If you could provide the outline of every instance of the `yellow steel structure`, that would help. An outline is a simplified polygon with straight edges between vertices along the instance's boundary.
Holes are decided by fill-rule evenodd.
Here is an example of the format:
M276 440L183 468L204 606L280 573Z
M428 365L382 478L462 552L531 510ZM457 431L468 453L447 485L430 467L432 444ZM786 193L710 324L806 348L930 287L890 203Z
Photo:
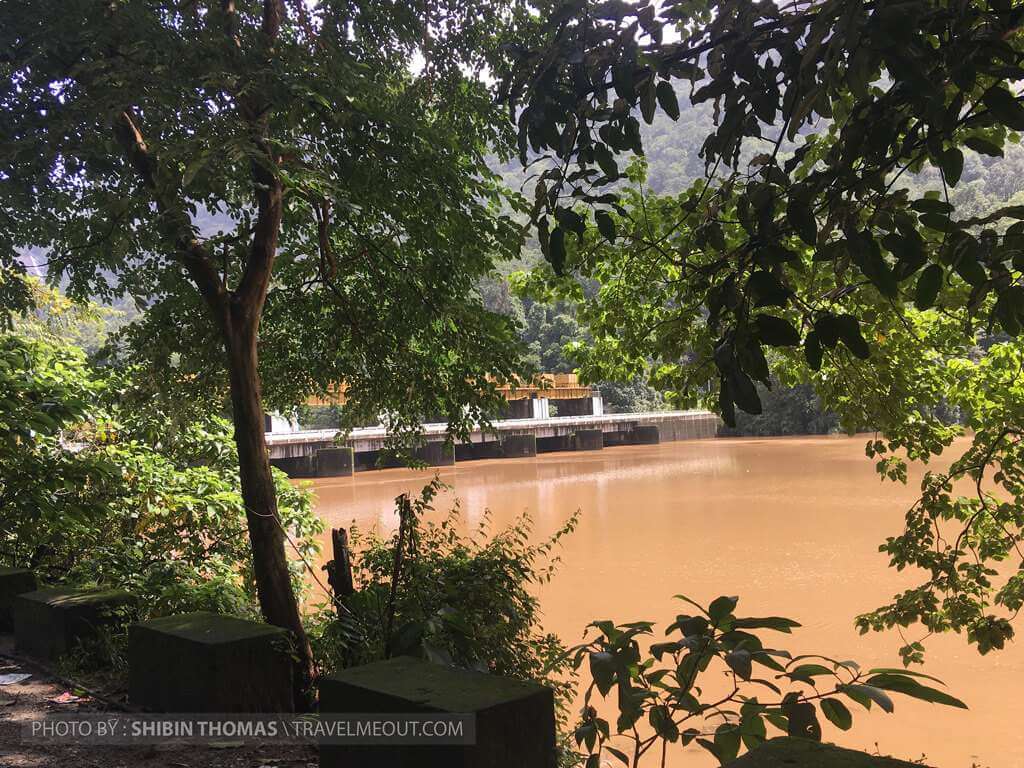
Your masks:
M590 398L592 394L591 387L580 383L576 373L543 373L536 375L530 383L519 382L500 386L496 389L509 401L541 397L558 400ZM326 397L311 397L306 400L308 406L327 406L344 404L346 386L343 382L331 387Z

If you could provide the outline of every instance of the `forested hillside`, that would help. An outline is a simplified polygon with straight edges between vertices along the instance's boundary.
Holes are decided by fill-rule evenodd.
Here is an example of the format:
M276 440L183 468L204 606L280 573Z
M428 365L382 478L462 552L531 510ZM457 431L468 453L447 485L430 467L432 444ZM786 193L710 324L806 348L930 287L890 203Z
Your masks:
M542 303L515 291L509 276L522 271L549 269L535 241L528 241L520 260L501 265L499 274L480 285L486 306L516 319L529 350L529 360L538 370L558 372L573 370L576 365L570 346L589 342L586 328L579 322L575 306L565 301ZM714 128L712 107L708 104L690 105L682 99L682 111L677 122L658 112L652 124L644 127L646 178L643 189L652 196L678 195L705 174L700 145ZM945 191L961 218L977 217L1004 204L1024 204L1024 148L1018 142L1006 145L1002 154L988 155L965 149L961 182ZM836 415L822 411L818 397L807 384L792 388L775 385L770 393L759 385L765 408L762 415L737 414L737 426L722 433L732 435L824 434L839 428ZM642 380L622 382L595 382L604 395L608 410L621 412L647 410L667 407L659 393ZM919 196L930 190L942 191L942 181L935 169L927 168L918 174L905 173L896 184L909 190L912 196ZM509 186L531 198L536 170L524 172L518 161L496 165ZM791 154L794 145L784 141L781 155ZM584 284L585 295L591 287Z

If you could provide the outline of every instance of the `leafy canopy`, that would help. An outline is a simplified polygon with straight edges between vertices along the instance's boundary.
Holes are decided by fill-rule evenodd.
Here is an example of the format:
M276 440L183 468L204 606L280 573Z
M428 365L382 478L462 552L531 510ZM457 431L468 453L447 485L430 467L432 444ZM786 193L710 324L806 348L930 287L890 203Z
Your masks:
M551 270L525 279L524 289L536 295L577 300L594 344L577 350L588 379L622 378L644 372L675 401L711 405L731 424L738 408L754 414L763 410L757 384L810 382L848 431L879 430L867 448L884 477L905 482L908 458L927 461L949 448L968 425L972 435L948 471L927 473L919 501L907 512L905 530L881 546L895 568L919 568L923 581L857 622L863 630L920 624L925 632L963 631L982 653L1005 645L1021 606L1024 528L1021 476L1024 410L1020 389L1024 311L1024 207L1004 203L964 216L950 201L968 159L999 157L1024 127L1024 110L1015 85L1022 79L1022 8L1009 2L819 2L812 5L728 2L555 2L531 28L529 45L516 49L504 82L517 122L521 160L537 170L532 217ZM683 101L713 106L714 123L700 146L706 176L677 195L651 196L643 187L644 123L680 117ZM907 639L904 661L921 661L924 639Z
M334 0L314 4L265 2L6 3L0 45L0 107L7 117L0 128L0 265L18 270L17 252L30 247L76 298L130 296L147 312L123 339L129 352L147 361L152 378L222 395L227 385L220 339L226 315L214 308L233 302L265 317L260 341L266 394L271 406L294 403L343 379L354 408L394 410L405 427L424 411L443 412L458 426L496 399L466 382L469 376L507 376L517 355L509 323L482 310L473 288L495 259L518 248L520 229L498 210L510 206L483 160L484 149L506 144L488 88L478 75L493 48L505 6L491 2L371 5ZM259 292L268 288L265 310Z

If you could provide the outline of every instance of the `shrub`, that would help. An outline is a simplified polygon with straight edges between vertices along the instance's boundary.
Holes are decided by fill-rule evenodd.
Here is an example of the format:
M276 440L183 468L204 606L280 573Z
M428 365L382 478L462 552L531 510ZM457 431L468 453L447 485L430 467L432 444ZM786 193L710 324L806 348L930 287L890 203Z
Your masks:
M508 528L493 535L489 512L472 535L460 534L461 516L457 505L439 524L421 520L443 485L435 478L414 501L400 495L395 504L402 525L387 541L375 533L353 532L355 594L344 600L340 620L330 610L321 613L313 634L314 648L323 671L361 664L397 655L413 655L440 663L543 683L553 688L563 714L573 691L564 647L558 637L541 629L538 600L529 590L551 578L559 560L552 552L562 538L575 528L578 518L575 514L557 533L539 544L529 544L533 523L524 515Z

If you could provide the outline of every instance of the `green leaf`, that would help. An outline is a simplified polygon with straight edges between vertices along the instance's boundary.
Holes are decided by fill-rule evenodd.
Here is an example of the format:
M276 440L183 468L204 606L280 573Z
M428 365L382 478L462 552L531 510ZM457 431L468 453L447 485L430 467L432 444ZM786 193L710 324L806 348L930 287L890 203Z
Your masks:
M738 753L740 745L740 731L737 725L730 723L722 723L716 730L714 737L714 745L715 749L714 754L724 763L735 759Z
M839 686L836 689L846 694L866 708L870 710L870 702L876 702L885 712L892 713L894 710L894 706L892 701L886 693L880 689L874 686L857 683L852 683Z
M925 679L944 685L943 681L936 677L923 673L908 669L900 668L872 668L865 673L869 675L884 674L900 675Z
M947 184L954 187L958 182L962 174L964 162L963 152L956 148L950 148L943 153L940 159L940 167L942 170Z
M870 349L860 330L860 321L855 317L848 314L836 316L835 321L839 336L843 343L857 358L864 359L870 358Z
M743 649L739 649L730 652L726 654L725 659L726 664L743 680L749 680L752 673L752 659L750 651Z
M717 626L733 612L738 602L738 596L721 596L712 601L708 608L708 614L712 623Z
M888 673L882 673L871 677L866 680L866 685L884 690L896 692L924 701L960 708L967 709L967 705L960 700L944 692L922 684L915 679L902 674Z
M657 103L656 98L656 88L652 79L645 86L641 94L640 103L641 114L645 122L649 125L653 123Z
M810 331L805 338L804 347L805 358L813 371L820 371L823 360L823 350L819 339L819 335L817 331Z
M602 171L609 181L613 181L619 178L619 170L612 152L604 143L599 143L594 145L594 152L595 160Z
M664 112L674 121L678 119L680 115L680 110L677 98L674 90L670 82L666 80L661 80L657 86L656 93L658 102Z
M827 698L822 700L820 704L822 712L829 721L842 730L849 730L852 725L852 715L849 710L841 701L831 698Z
M983 95L982 100L993 116L1000 122L1016 131L1024 130L1024 109L1014 96L999 84L991 88Z
M965 139L964 143L968 148L985 155L996 157L1002 157L1004 153L1001 147L985 139L976 136L972 136Z
M610 243L614 244L616 237L616 226L613 218L607 211L599 210L595 212L595 220L599 231L604 238Z
M625 765L629 765L630 759L623 751L611 746L606 745L604 749Z
M944 272L940 265L932 264L923 271L918 279L915 292L914 304L917 309L923 311L928 309L934 305L942 284Z
M746 287L754 294L756 307L771 306L786 306L792 293L775 275L768 271L760 270L751 274Z
M834 671L820 664L810 663L812 664L802 664L790 669L787 673L792 679L810 682L815 676L832 676Z
M733 628L744 629L751 629L764 628L786 633L791 633L791 629L802 626L797 622L783 617L751 617L734 619Z
M560 276L564 274L566 255L566 251L564 239L565 233L561 226L557 226L551 232L549 239L548 252L548 260L551 264L555 274Z
M778 317L764 314L760 314L754 317L754 325L758 337L762 342L771 346L795 346L800 344L800 335L788 320Z
M615 676L615 658L612 653L603 652L591 652L589 656L589 667L591 675L600 693L604 696L609 692L614 682Z
M790 225L805 243L812 246L816 244L817 238L817 222L812 208L809 201L799 196L790 196L787 206L787 218Z
M966 251L959 255L953 265L956 272L969 284L973 286L980 286L988 279L988 275L974 254Z
M748 374L738 369L728 371L727 378L729 385L729 390L736 405L746 412L754 415L762 413L762 404L755 385Z

